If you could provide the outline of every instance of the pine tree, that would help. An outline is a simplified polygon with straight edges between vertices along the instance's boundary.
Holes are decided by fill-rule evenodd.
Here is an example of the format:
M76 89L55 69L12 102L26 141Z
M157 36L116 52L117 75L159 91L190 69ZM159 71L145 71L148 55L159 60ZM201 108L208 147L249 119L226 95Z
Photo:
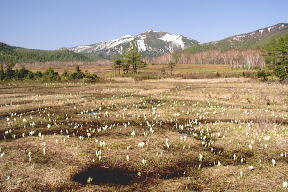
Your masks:
M175 52L173 53L172 53L171 57L172 57L168 64L168 68L170 69L171 76L176 65L179 61L181 56L181 52Z
M134 44L132 44L132 46L129 51L125 54L123 56L125 59L126 65L124 69L127 70L129 70L130 66L132 66L132 71L135 73L139 72L138 71L138 69L146 67L146 63L141 60L142 56L140 52L138 50L137 46Z
M115 59L113 62L113 67L115 70L115 74L118 69L119 76L120 74L121 69L123 66L123 60L121 59Z
M288 77L288 34L285 35L277 39L272 40L264 49L264 56L266 57L266 61L269 63L272 63L274 70L274 74L281 80L287 79Z

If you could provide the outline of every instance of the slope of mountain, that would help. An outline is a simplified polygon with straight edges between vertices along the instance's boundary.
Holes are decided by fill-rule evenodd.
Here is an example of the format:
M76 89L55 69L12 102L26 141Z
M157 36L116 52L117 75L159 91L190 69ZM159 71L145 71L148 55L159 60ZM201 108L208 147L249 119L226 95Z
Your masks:
M13 53L18 47L8 45L4 43L0 42L0 54L5 54L3 53L8 54L13 54Z
M166 53L171 53L178 50L183 50L189 53L194 53L213 49L222 50L234 49L261 48L272 39L279 37L288 32L288 23L279 23L279 24L261 29L248 33L232 36L219 41L216 41L207 43L199 44L196 40L190 39L181 35L174 35L166 32L162 32L151 30L145 32L134 36L128 35L122 37L118 39L107 41L89 45L79 46L57 50L45 50L27 49L8 45L0 42L0 57L11 56L15 58L17 62L58 61L89 61L103 58L110 59L118 57L127 51L134 42L144 57L155 57L163 55Z
M82 53L94 55L105 58L113 58L123 54L131 45L133 43L137 44L138 49L142 54L144 56L151 57L158 56L178 50L182 50L193 45L198 44L197 40L190 39L181 35L176 35L170 34L166 32L162 32L151 30L145 32L135 36L129 35L124 36L118 39L98 43L94 44L81 46L77 46L72 48L67 49L78 53Z
M88 61L90 60L87 56L67 50L45 50L27 49L19 47L11 46L0 42L0 60L6 57L12 57L17 62L36 62L57 61Z
M193 53L208 50L214 49L225 50L236 48L238 49L253 48L260 48L262 47L272 39L279 37L284 34L288 32L288 23L281 23L265 28L264 28L248 33L232 36L219 41L217 41L201 44L195 45L188 48L185 50Z

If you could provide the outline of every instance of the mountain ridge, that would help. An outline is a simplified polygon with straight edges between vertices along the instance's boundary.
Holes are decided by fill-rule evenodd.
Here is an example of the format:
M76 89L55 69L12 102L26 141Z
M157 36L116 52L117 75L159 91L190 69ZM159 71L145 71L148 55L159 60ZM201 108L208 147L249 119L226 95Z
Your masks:
M70 48L65 48L71 51L78 53L93 54L103 58L110 59L114 57L118 57L124 53L129 48L130 48L132 43L135 43L139 50L143 56L151 57L160 56L166 53L171 53L178 50L183 50L186 48L199 43L198 41L189 38L182 35L176 35L165 32L156 31L151 29L151 30L146 31L137 35L126 35L117 39L96 43L88 45L83 45L77 46Z
M259 48L262 48L266 44L272 39L277 38L286 33L288 33L288 23L278 23L278 24L266 27L250 32L231 36L218 41L213 41L192 46L184 50L193 53L214 49L222 50L235 49Z
M264 46L272 39L277 38L286 33L288 33L288 23L278 23L278 24L266 27L250 32L231 36L221 40L201 44L195 40L181 35L171 34L167 32L162 32L151 29L136 35L126 35L117 39L86 45L82 45L69 48L64 48L57 50L50 50L28 49L10 45L0 42L0 56L8 55L17 57L19 62L50 61L89 61L94 60L119 58L131 45L131 43L136 43L139 50L144 57L157 57L167 53L171 53L175 51L180 50L184 52L195 53L214 49L219 50L239 49L260 48Z

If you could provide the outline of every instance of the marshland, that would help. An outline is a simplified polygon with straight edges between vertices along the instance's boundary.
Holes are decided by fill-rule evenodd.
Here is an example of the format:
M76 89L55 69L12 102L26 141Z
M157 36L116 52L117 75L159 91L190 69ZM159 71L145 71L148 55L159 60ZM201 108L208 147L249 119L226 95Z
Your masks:
M287 177L288 149L288 90L287 85L276 82L267 83L256 79L240 77L203 79L181 79L177 78L155 79L136 81L131 78L114 77L108 80L95 83L75 82L42 82L18 81L2 83L0 89L0 123L0 149L1 191L177 191L250 191L260 191L264 189L268 191L283 191Z
M288 192L288 45L287 0L267 1L260 0L174 1L160 0L130 1L109 0L101 1L53 0L45 1L29 0L23 1L1 0L0 27L0 192L176 192L263 192Z

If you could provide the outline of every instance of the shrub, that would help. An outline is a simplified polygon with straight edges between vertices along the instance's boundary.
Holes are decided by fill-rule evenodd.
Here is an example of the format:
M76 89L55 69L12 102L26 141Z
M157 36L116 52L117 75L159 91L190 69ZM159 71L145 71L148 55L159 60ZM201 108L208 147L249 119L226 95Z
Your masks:
M70 75L71 79L83 79L85 77L85 73L84 73L81 71L79 66L77 64L75 71L75 72Z
M15 71L11 69L8 69L7 71L6 69L5 76L6 79L10 79L14 78L15 74Z
M29 71L26 77L26 79L31 79L29 80L34 79L34 73L30 71Z
M89 74L84 76L86 77L84 78L83 79L84 82L89 82L87 83L91 82L95 82L99 80L99 77L95 74Z
M55 72L54 69L53 70L50 66L46 71L43 76L44 80L54 81L59 80L59 76L58 72Z
M268 76L272 75L267 71L263 69L257 71L257 76L258 78L262 78L263 81L267 81L268 80Z
M43 77L43 73L40 71L38 71L34 73L34 77L37 78L42 78Z
M275 66L274 71L275 75L282 81L288 78L288 64L277 63Z
M71 80L71 74L65 70L62 74L61 77L62 80Z
M20 70L16 70L15 73L15 78L19 79L23 79L27 77L29 72L31 72L29 70L25 69L24 65Z

